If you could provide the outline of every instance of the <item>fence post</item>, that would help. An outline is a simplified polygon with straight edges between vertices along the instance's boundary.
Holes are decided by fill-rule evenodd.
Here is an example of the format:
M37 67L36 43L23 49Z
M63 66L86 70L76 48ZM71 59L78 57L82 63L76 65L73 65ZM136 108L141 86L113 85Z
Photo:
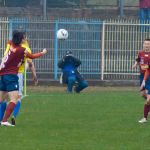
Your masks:
M45 20L47 16L47 0L43 0L43 16Z
M11 18L9 21L9 40L13 39L12 38L12 32L13 28L12 30L13 26L13 24L12 26L13 22Z
M58 69L57 65L58 61L58 41L56 33L57 33L58 27L58 22L56 19L55 24L55 34L54 32L55 36L55 40L53 41L55 41L54 46L54 79L57 80Z
M102 29L102 44L101 57L101 80L104 80L104 54L105 44L104 46L105 42L105 22L103 22Z
M117 1L119 10L120 17L124 17L124 0L119 0Z

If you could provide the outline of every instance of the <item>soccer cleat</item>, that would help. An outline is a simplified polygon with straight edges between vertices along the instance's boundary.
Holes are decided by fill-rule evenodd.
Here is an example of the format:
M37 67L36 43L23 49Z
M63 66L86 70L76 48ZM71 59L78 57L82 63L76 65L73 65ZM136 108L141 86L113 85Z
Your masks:
M137 122L142 123L146 123L147 121L147 119L145 118L143 118Z
M11 120L12 125L16 125L16 122L14 117L12 117Z
M6 122L1 122L1 126L13 126L11 127L15 126L11 124L12 123Z

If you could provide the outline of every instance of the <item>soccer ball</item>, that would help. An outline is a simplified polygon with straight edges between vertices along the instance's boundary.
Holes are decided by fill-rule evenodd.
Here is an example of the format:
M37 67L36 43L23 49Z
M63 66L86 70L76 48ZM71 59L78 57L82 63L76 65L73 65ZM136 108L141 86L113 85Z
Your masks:
M59 29L57 32L57 39L62 40L64 40L68 38L68 31L65 29Z

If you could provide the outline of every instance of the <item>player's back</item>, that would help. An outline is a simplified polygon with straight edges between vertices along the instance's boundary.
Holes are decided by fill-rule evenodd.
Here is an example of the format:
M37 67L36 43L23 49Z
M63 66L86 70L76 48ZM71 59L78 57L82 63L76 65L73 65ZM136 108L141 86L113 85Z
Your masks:
M10 48L8 52L4 57L0 66L1 67L0 74L0 75L7 74L16 74L18 73L18 69L19 67L22 63L24 59L24 56L25 48L24 48L20 46L15 46L11 41L10 46Z

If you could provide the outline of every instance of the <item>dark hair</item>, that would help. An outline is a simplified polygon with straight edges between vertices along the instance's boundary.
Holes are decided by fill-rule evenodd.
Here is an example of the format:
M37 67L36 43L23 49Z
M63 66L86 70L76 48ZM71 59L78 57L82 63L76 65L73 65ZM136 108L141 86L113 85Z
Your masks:
M24 35L23 32L20 32L16 30L14 31L13 32L13 36L12 41L14 45L20 45L23 39L24 39Z
M150 39L148 38L143 41L150 41Z

